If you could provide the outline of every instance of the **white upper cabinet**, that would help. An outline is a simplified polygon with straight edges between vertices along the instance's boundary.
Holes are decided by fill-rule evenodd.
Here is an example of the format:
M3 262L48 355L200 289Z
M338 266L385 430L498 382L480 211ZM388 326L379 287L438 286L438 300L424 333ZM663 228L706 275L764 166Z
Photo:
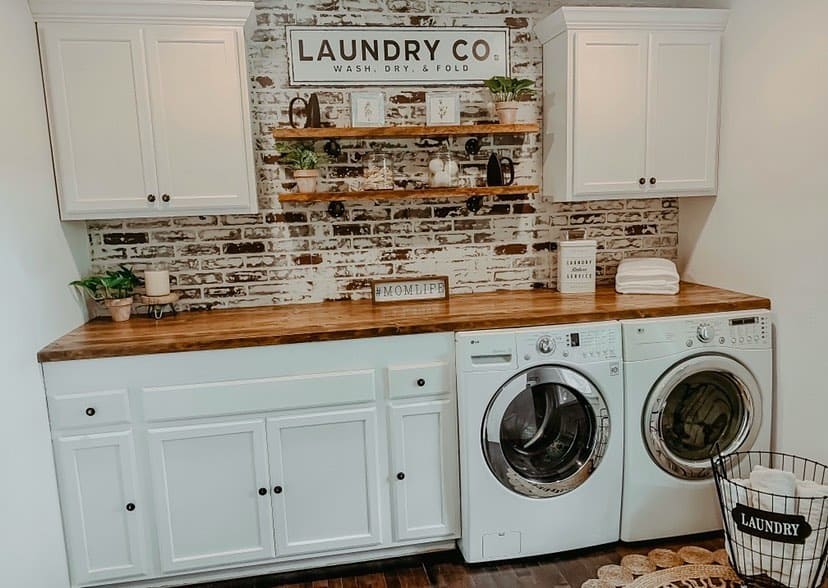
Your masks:
M49 0L32 0L31 4L38 28L61 214L63 220L256 212L257 206L243 28L253 3L159 1L106 3L92 2L60 3Z
M557 11L539 23L535 31L544 45L544 131L543 194L553 200L562 201L678 195L715 195L718 146L720 39L727 21L727 11L694 9L565 7Z

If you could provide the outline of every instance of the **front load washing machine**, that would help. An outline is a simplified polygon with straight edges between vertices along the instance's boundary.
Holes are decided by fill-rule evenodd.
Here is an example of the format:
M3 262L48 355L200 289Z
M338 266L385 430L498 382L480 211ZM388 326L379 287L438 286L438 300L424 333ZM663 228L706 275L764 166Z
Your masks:
M458 544L467 562L479 562L550 553L617 541L619 537L623 455L623 385L620 326L616 322L508 330L457 333L458 396L460 441L462 537Z
M718 448L725 454L743 450L770 450L772 403L772 339L770 313L766 311L745 312L622 321L624 358L626 408L624 481L621 538L626 541L638 541L717 530L722 527L710 459Z

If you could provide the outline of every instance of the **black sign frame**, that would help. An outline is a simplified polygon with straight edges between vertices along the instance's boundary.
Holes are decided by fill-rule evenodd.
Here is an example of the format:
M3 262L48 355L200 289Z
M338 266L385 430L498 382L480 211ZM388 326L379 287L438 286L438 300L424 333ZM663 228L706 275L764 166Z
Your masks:
M784 514L757 509L738 503L731 511L732 516L738 530L749 535L776 542L803 545L812 532L812 528L803 515ZM778 528L781 532L774 532Z

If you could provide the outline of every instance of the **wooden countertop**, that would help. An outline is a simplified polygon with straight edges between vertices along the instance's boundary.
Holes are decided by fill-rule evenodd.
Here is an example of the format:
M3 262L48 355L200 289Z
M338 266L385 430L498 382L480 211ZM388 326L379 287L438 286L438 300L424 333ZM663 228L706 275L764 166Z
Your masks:
M380 305L372 305L371 301L336 301L243 309L185 312L158 321L139 315L124 323L114 323L109 318L90 321L39 351L38 361L45 362L257 346L304 342L424 333L561 324L607 320L656 317L771 308L768 299L695 284L683 283L679 295L619 295L610 287L600 287L597 292L586 294L562 294L552 290L504 291L453 296L448 300Z

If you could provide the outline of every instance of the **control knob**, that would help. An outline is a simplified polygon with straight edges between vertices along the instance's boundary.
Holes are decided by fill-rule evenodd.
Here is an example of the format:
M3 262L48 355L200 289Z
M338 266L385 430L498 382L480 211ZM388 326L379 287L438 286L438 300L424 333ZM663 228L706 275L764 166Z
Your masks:
M714 335L714 330L712 326L708 324L700 324L697 329L697 337L701 343L708 343L713 339Z
M555 342L551 338L547 336L543 336L538 340L537 345L537 349L540 353L545 355L554 352L555 348Z

